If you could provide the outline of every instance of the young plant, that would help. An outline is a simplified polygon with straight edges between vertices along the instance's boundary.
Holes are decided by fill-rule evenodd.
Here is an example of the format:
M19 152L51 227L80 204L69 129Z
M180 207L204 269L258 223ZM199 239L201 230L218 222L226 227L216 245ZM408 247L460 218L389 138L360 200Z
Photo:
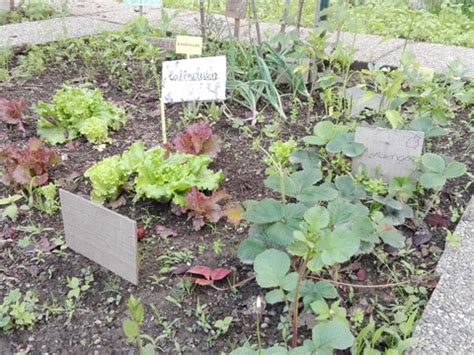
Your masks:
M143 339L149 339L149 337L141 333L141 328L143 324L144 320L144 308L139 299L138 299L131 295L129 299L127 304L128 308L128 317L123 321L122 326L123 331L129 342L137 346L139 351L140 355L148 355L155 354L155 347L152 342L144 346Z
M58 210L60 206L57 200L57 188L54 183L50 183L47 185L36 188L33 192L33 206L39 210L50 215L54 214Z
M10 291L4 297L0 306L0 330L7 331L14 329L31 328L36 322L40 316L37 305L38 299L32 290L28 291L24 296L18 288Z
M31 138L28 142L28 146L22 149L9 144L3 147L0 151L0 163L3 163L5 169L1 178L2 182L7 185L11 185L19 189L31 186L35 187L46 184L49 178L49 169L60 162L60 158L55 153L52 149L45 148L40 140L36 138Z
M63 88L57 91L50 104L40 101L36 107L36 111L40 117L38 121L38 135L46 141L54 145L61 144L74 139L80 135L84 135L91 143L103 143L109 141L108 133L109 129L117 130L127 122L125 111L111 103L104 100L102 93L99 89L92 90L84 88L64 86Z
M182 208L182 212L187 212L189 219L193 218L193 229L197 231L201 229L205 224L206 221L213 223L218 223L221 218L226 214L219 202L232 198L231 196L220 190L214 190L210 196L208 196L201 192L195 187L194 187L186 193L185 198L186 201L184 207Z
M207 122L202 121L197 123L189 125L185 130L177 135L173 142L173 147L178 151L184 153L196 155L206 154L214 159L221 150L221 140L215 135L213 133L211 128Z
M0 97L0 120L8 124L8 125L12 125L16 126L19 131L25 132L23 112L27 105L25 100L21 98L17 100L9 100Z

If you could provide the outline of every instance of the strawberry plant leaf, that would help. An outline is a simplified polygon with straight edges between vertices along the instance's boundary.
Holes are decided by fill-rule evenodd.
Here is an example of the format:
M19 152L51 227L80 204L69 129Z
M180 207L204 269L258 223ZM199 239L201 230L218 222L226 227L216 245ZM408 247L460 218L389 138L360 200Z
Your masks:
M285 253L275 249L269 249L260 254L255 258L254 267L256 274L256 280L260 287L267 288L280 287L283 283L284 279L290 268L290 257Z

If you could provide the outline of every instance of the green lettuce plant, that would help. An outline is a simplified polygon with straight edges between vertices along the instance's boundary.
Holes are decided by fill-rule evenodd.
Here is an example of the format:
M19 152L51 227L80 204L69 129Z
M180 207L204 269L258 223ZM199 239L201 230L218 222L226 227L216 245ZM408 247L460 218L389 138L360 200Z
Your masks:
M127 122L125 111L104 99L102 93L99 89L90 89L78 87L62 86L64 87L57 91L50 104L41 101L36 104L36 111L40 117L37 124L38 130L38 135L44 140L54 145L61 144L74 139L81 135L85 136L87 140L93 143L103 143L109 141L108 133L110 129L117 130Z

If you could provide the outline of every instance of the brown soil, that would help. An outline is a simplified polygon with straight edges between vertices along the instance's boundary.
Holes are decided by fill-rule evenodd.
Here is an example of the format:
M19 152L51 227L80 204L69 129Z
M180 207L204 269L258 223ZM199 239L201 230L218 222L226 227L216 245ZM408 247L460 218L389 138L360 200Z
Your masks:
M191 264L233 268L236 282L251 277L252 268L241 264L235 255L239 244L246 236L246 226L234 226L221 221L215 229L207 226L198 232L193 231L185 216L175 216L168 205L150 201L141 201L134 205L129 195L127 204L119 208L119 212L141 223L149 216L153 216L153 223L147 231L148 236L140 243L140 285L135 287L85 258L69 250L48 252L38 258L29 248L20 248L16 242L27 233L18 232L11 248L0 251L0 300L9 290L18 287L23 291L36 290L40 304L51 305L54 298L61 307L64 303L67 292L66 278L74 276L82 278L81 269L89 267L95 277L90 289L84 292L70 322L64 313L47 315L30 330L22 330L0 335L0 354L28 350L32 353L117 353L137 351L127 342L122 330L122 322L126 315L126 302L130 294L139 297L146 306L146 319L143 332L154 338L166 333L157 343L163 353L177 353L179 348L184 353L217 354L230 351L248 338L252 344L256 342L255 319L253 308L255 297L264 292L252 280L234 292L217 290L210 287L196 287L191 293L178 286L183 282L180 275L160 274L161 265L156 257L170 252L189 250L194 257ZM129 115L129 122L126 127L113 134L113 143L100 152L84 140L79 138L77 147L69 149L64 146L56 148L64 162L53 170L53 180L63 179L73 175L80 176L73 181L63 181L63 187L77 194L87 196L91 187L81 174L93 163L105 157L121 152L134 141L141 139L150 147L160 143L161 136L156 94L137 85L131 95L118 90L104 79L97 79L96 86L103 89L107 98L126 108ZM263 184L265 166L261 160L261 153L251 148L254 138L232 127L232 123L223 117L213 128L224 141L224 149L212 165L213 169L223 169L225 177L222 187L237 201L260 199L268 193ZM75 72L67 73L51 70L40 77L21 85L3 85L0 95L8 98L25 97L30 104L40 100L49 100L62 83L69 80L79 81ZM403 259L428 272L434 269L443 247L442 231L434 230L435 237L423 250L413 247L410 255L388 256L388 264L397 266L399 280L404 280L410 277L398 264ZM433 151L446 153L468 164L471 172L473 161L469 146L469 128L465 125L468 113L460 112L457 120L452 121L451 131L460 133L460 137L451 141L445 138L433 141ZM396 302L397 289L356 289L351 302L348 297L348 288L340 286L339 291L350 312L353 306L364 307L367 314L376 314L373 306L377 303L386 307ZM364 284L381 284L392 281L386 267L374 256L364 256L340 269L339 281L359 283L350 266L358 261L368 274ZM469 179L465 177L449 184L442 194L439 212L450 217L449 206L463 208L473 192L465 187ZM2 230L34 225L62 232L62 224L59 212L49 217L34 210L23 214L17 223L2 222ZM283 340L277 327L282 307L267 306L263 320L262 338L265 344L275 344ZM234 318L228 333L215 339L199 327L196 307L206 305L205 310L209 324L230 315ZM35 134L34 126L35 115L29 111L30 120L25 137L1 125L0 143L14 142L19 143ZM303 136L310 126L304 117L299 121L281 124L281 136ZM180 105L174 105L167 110L171 122L169 136L173 137L182 127ZM158 222L179 232L177 237L160 238L153 234L152 226ZM409 244L416 228L407 226L403 228ZM219 238L222 242L222 251L218 254L212 250L212 244ZM34 236L32 240L37 241L44 236L50 239L53 233L49 230ZM7 196L13 192L6 187L0 185L0 195ZM231 107L234 116L245 116L245 112ZM263 124L250 128L256 138ZM430 292L437 282L423 282ZM165 333L166 322L175 324ZM152 311L151 305L156 306L157 314ZM165 276L158 282L153 277ZM228 287L223 281L218 287ZM264 144L270 139L262 137Z

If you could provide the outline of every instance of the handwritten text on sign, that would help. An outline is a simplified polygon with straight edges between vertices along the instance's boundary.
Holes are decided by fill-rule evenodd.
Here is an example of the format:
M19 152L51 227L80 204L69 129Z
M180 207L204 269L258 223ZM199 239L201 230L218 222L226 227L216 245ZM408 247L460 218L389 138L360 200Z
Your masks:
M202 53L203 41L202 37L186 36L177 36L176 41L176 53L180 54L193 55L201 55Z
M163 62L162 82L162 98L164 103L171 103L197 101L225 100L226 90L226 56L199 58L175 61L167 61Z
M162 0L123 0L123 3L127 5L142 6L161 6L162 2Z
M424 138L424 133L417 131L397 130L380 128L358 127L355 134L355 142L364 144L366 149L362 155L353 160L353 172L356 173L360 166L365 166L370 176L377 176L387 180L399 176L411 176L416 169L416 164L413 159L421 156L423 148Z

